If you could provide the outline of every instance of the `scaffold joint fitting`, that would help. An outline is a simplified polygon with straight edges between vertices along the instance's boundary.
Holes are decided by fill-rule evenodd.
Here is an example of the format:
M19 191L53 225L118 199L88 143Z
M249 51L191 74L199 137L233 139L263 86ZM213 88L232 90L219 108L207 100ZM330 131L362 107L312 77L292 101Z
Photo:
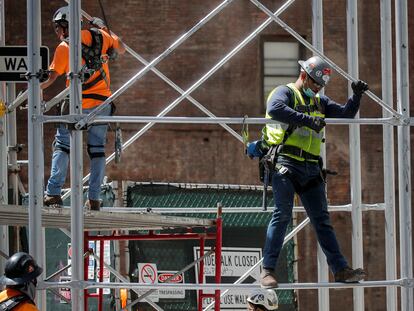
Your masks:
M21 78L24 78L29 81L30 80L33 78L35 78L39 79L39 82L45 82L49 77L51 71L49 70L39 69L39 71L35 73L27 72L23 74L20 75Z
M401 279L401 286L403 287L407 287L414 288L414 279L410 278L403 278L405 279Z

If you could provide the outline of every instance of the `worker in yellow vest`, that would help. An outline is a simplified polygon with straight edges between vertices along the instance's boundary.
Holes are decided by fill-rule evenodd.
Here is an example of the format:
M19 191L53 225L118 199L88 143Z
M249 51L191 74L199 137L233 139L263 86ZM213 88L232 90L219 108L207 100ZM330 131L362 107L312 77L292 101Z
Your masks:
M353 118L359 110L360 100L364 92L368 90L368 86L364 81L359 80L352 83L353 94L344 105L339 104L326 96L318 94L321 89L327 85L331 76L331 66L317 55L305 61L299 61L301 69L297 82L275 88L268 97L266 117L282 122L278 124L268 124L263 129L263 139L249 144L247 150L249 157L261 157L266 153L266 159L272 159L269 180L272 185L275 204L275 208L268 226L264 251L263 268L261 279L261 285L265 288L277 287L276 275L274 270L282 247L287 227L291 220L294 196L295 192L299 195L312 224L316 232L318 241L327 257L327 261L334 275L336 282L357 282L365 278L366 274L364 270L350 268L340 249L334 230L330 222L319 148L324 141L324 128L326 124L323 118Z

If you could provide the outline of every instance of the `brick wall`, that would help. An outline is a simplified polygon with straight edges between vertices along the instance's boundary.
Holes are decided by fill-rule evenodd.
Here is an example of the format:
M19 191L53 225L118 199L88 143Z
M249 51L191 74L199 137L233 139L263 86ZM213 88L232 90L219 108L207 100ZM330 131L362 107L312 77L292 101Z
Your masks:
M256 164L244 156L242 144L222 128L215 125L155 125L123 154L121 164L110 164L107 169L108 178L116 180L217 183L258 184ZM111 30L120 35L126 44L150 62L221 2L216 0L176 1L156 0L150 1L126 0L120 5L110 5L109 0L103 0ZM235 1L159 64L157 68L185 91L267 18L250 1ZM261 99L260 37L256 37L243 49L195 91L191 95L217 116L241 117L247 114L251 117L260 117L264 114ZM359 47L360 77L368 82L372 91L381 97L381 66L379 4L377 0L359 2ZM148 73L117 99L117 115L157 115L180 95L153 73ZM378 126L361 126L362 199L364 203L383 202L382 128ZM349 171L349 143L347 126L327 126L328 168L339 171L339 176L329 178L328 195L331 204L345 204L350 202ZM347 69L346 30L346 1L324 1L324 45L326 55L343 69ZM384 228L384 216L379 212L364 213L364 261L371 280L385 279ZM26 5L22 1L6 0L6 45L22 45L26 43L25 15ZM299 282L316 281L316 246L311 228L307 228L298 236L299 250ZM282 19L304 37L311 38L310 1L296 1L281 15ZM113 90L117 89L144 66L130 55L125 55L110 66ZM42 26L43 44L48 46L52 55L57 42L50 20L54 12L64 1L42 1ZM351 261L351 221L349 213L335 213L332 218L344 253ZM385 289L365 289L366 310L385 310ZM347 97L347 82L336 73L325 93L339 102L344 102ZM174 116L206 116L188 101L184 100L167 115ZM300 291L299 304L308 310L317 310L317 291ZM361 117L381 117L381 109L365 96L361 105ZM45 128L45 167L49 170L54 127L48 124ZM331 306L338 302L352 304L352 290L331 290ZM92 15L101 16L97 1L84 1L82 8ZM272 23L260 35L288 36L280 27ZM123 125L124 142L140 129L143 125ZM44 98L49 99L63 88L63 78L56 86L45 93ZM19 143L27 144L26 126L19 127ZM274 11L284 2L267 0L262 2ZM414 3L409 1L410 33L414 28L412 13ZM113 133L109 132L107 154L113 152ZM18 113L19 124L26 124L26 109ZM252 126L250 134L252 139L259 137L259 128ZM27 159L27 149L18 156L22 159ZM85 174L88 170L87 156L85 152ZM412 40L410 46L412 60L414 48ZM22 175L24 180L27 173L24 169ZM239 132L241 127L231 126Z

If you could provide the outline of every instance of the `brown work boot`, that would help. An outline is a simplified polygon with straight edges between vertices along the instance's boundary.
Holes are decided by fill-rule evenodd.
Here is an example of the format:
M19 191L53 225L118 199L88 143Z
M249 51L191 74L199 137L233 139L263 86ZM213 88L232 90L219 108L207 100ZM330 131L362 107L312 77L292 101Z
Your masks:
M100 210L101 202L100 200L94 200L88 199L85 203L85 208L89 210L98 211Z
M43 199L43 202L44 206L51 207L55 207L59 208L63 206L63 204L62 199L60 195L48 195L46 194Z
M264 288L274 288L278 287L278 283L276 279L276 275L274 271L275 270L264 268L262 273L261 276L261 287Z
M364 279L367 275L367 274L364 270L360 268L356 269L353 269L349 267L345 267L345 268L335 273L334 278L335 278L335 282L350 283L356 283Z

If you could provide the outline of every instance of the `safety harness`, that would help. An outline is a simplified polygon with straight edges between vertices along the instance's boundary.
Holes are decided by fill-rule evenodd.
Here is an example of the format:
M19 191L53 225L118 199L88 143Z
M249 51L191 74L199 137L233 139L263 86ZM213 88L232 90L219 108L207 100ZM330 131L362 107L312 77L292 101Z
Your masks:
M272 170L276 170L287 177L292 183L295 189L295 192L299 194L305 192L305 191L314 187L325 181L326 173L323 169L323 161L321 157L312 154L299 147L285 144L289 137L297 128L296 126L289 125L285 132L283 139L279 144L265 147L267 151L263 157L259 160L259 170L260 180L264 183L262 202L262 207L265 212L267 209L267 188L270 182L271 174ZM296 179L293 173L287 168L277 163L278 155L283 153L296 156L308 160L318 161L321 171L321 175L311 180L303 186ZM295 105L294 109L299 112L304 113L311 113L315 111L323 111L319 101L315 99L315 105ZM290 87L289 89L295 101L296 93Z
M99 71L99 75L96 78L89 82L82 84L82 90L84 91L89 89L94 86L99 82L103 80L109 87L109 83L105 72L103 68L102 64L106 63L107 59L102 55L103 40L103 36L97 28L92 28L88 30L90 32L92 39L92 43L90 47L82 42L82 58L86 61L83 70L87 75L92 76L95 72ZM98 94L83 94L82 97L87 98L95 99L105 101L108 97Z
M23 302L28 302L32 304L34 304L32 300L27 296L23 294L15 296L14 296L0 303L0 311L9 311L13 310L16 306Z

